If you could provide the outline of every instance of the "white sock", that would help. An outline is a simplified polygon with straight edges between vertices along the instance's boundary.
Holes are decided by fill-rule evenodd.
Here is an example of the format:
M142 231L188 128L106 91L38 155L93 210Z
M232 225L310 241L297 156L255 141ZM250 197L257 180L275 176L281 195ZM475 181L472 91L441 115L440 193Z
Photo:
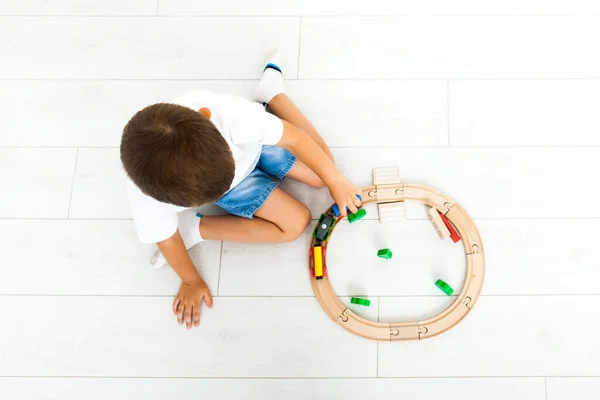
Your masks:
M266 55L264 62L264 71L258 83L255 87L253 96L255 101L262 103L266 105L277 95L284 92L283 77L281 70L280 56L278 50L273 50Z
M158 248L150 260L150 266L153 268L161 268L167 265L167 263L166 259Z

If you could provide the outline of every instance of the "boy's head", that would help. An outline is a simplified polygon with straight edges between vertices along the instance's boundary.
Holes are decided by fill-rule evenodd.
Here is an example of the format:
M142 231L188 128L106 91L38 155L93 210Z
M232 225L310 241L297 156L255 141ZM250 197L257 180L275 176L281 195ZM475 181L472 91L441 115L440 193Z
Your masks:
M210 120L210 111L204 108L197 111L178 105L162 103L148 106L134 115L124 128L120 148L121 159L126 172L133 182L146 194L160 201L184 207L196 206L216 201L228 190L234 177L235 167L233 156L226 141Z

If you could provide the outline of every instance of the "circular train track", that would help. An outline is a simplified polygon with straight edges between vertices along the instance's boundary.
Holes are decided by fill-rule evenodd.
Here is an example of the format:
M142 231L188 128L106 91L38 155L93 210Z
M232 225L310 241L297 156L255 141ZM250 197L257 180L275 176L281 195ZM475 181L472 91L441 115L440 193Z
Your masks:
M350 332L365 338L380 341L419 340L439 335L458 324L473 308L481 292L485 271L484 253L480 235L472 219L463 208L446 195L426 186L399 183L367 187L363 189L361 195L364 204L402 202L406 200L416 200L436 209L450 221L462 239L466 257L466 274L463 287L456 299L446 310L431 318L420 321L396 323L386 323L370 321L360 317L347 308L340 300L334 290L327 275L326 253L329 236L335 228L336 224L333 225L326 239L321 241L313 237L309 254L309 269L311 273L311 284L316 297L326 314L334 321ZM314 277L314 247L321 246L324 275L318 279ZM333 216L331 208L324 215ZM336 222L342 218L337 216Z

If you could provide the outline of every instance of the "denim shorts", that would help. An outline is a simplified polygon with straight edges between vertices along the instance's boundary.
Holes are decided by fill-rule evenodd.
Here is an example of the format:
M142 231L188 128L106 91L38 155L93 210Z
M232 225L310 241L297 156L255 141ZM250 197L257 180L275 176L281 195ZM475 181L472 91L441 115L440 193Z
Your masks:
M256 211L261 207L280 181L284 179L296 161L296 157L287 150L280 147L268 145L264 145L258 162L254 170L236 186L214 203L229 213L241 217L252 219Z

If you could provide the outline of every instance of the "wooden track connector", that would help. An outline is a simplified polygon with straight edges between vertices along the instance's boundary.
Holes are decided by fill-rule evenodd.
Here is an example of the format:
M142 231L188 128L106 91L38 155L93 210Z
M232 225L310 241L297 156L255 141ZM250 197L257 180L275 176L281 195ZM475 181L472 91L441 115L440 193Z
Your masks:
M427 210L427 215L431 223L438 235L442 240L450 237L450 232L444 223L437 209L432 207Z
M462 304L466 306L470 311L471 308L472 298L469 296L467 296L462 302Z
M394 202L392 203L382 203L378 204L378 209L379 219L380 223L384 223L400 221L407 219L406 218L405 202Z
M337 318L343 322L348 322L349 318L349 316L345 314L347 310L347 308L340 314L341 315Z
M479 245L475 244L472 245L472 249L471 251L466 253L466 255L471 255L480 253L480 250Z
M422 335L426 335L429 331L429 329L425 326L421 327L420 325L419 327L419 340L422 340Z
M453 205L452 203L448 202L444 202L443 205L443 210L442 214L447 215L450 210L452 209Z
M399 329L390 327L390 341L393 341L393 337L394 338L398 336L400 332Z

